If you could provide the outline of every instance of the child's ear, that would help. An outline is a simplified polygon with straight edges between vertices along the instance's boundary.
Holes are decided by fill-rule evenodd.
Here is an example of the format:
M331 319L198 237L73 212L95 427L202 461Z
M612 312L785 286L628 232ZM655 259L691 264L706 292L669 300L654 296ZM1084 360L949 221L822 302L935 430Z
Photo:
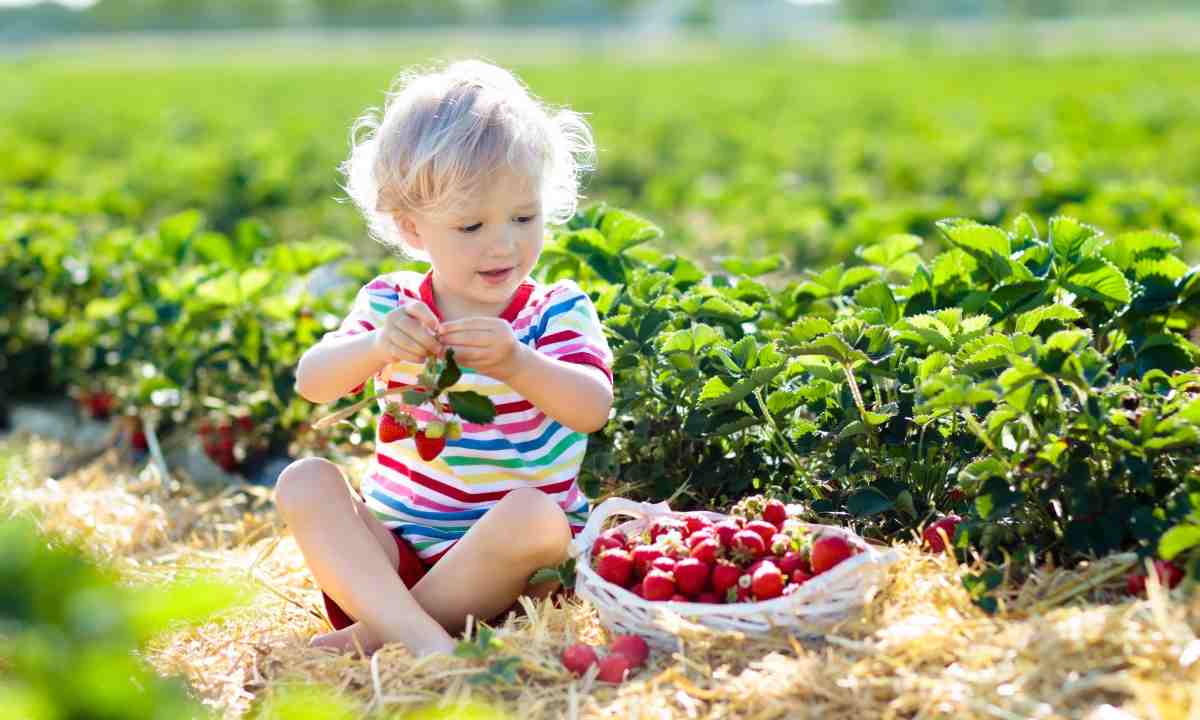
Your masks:
M414 249L423 250L423 240L412 216L404 214L395 214L394 220L399 231L402 236Z

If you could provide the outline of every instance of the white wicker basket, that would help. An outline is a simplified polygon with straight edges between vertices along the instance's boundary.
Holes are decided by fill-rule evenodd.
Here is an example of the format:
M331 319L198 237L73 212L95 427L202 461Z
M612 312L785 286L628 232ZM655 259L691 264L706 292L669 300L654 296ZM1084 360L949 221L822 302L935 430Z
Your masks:
M678 650L679 639L670 629L666 616L673 613L688 621L718 630L732 630L750 634L765 634L776 628L786 628L797 637L820 637L832 625L847 618L874 595L885 575L885 567L898 559L898 553L871 545L849 530L833 526L802 523L802 527L821 534L841 536L858 549L859 553L805 583L794 593L767 601L729 604L713 604L645 600L627 590L600 577L591 566L591 548L609 516L626 515L634 518L615 527L629 535L639 534L657 517L668 514L679 516L699 515L715 522L730 516L712 512L700 511L677 513L671 511L667 503L641 503L622 498L609 498L592 510L585 528L573 540L569 553L576 558L575 593L596 605L602 622L612 633L637 633L659 649Z

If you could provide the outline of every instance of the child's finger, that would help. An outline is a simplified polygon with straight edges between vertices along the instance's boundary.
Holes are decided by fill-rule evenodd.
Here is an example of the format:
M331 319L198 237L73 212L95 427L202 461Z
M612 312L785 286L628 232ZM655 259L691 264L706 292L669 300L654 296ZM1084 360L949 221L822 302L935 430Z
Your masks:
M483 347L489 344L491 333L486 331L463 328L458 329L444 330L438 336L438 340L445 344L459 344L469 346Z
M432 335L436 335L440 329L440 323L432 311L425 303L413 301L404 306L406 314L415 319Z

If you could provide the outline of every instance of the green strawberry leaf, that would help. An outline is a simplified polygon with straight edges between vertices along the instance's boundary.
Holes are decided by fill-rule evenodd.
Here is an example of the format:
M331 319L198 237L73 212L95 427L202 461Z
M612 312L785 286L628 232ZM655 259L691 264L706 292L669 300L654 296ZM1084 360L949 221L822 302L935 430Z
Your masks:
M449 402L454 412L466 421L477 424L488 424L494 420L496 413L495 406L489 398L473 391L447 392Z

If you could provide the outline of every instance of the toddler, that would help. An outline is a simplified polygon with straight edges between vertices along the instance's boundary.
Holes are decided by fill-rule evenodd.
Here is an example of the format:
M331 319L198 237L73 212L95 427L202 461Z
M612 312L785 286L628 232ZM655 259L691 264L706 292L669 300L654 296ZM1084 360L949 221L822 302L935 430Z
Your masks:
M494 622L522 594L546 598L557 584L529 585L534 570L566 560L569 542L584 525L591 506L576 484L589 433L606 425L612 403L611 353L590 298L570 279L542 285L529 277L543 247L545 223L566 221L577 206L579 176L595 156L590 130L578 113L547 109L510 72L481 61L468 61L404 75L380 115L371 109L351 128L351 154L343 166L348 194L365 215L373 236L388 248L430 262L428 273L402 271L378 276L361 288L347 317L302 356L295 375L298 392L313 403L330 403L372 381L379 391L414 384L425 360L452 348L464 374L452 390L472 390L491 398L498 413L491 424L464 424L461 439L449 439L442 454L427 463L417 453L413 437L381 443L363 478L361 498L353 493L337 465L316 456L296 461L280 474L274 499L324 596L333 631L313 637L312 645L371 653L384 643L401 642L417 655L451 651L468 615ZM410 407L388 396L422 423L435 418L431 405Z

